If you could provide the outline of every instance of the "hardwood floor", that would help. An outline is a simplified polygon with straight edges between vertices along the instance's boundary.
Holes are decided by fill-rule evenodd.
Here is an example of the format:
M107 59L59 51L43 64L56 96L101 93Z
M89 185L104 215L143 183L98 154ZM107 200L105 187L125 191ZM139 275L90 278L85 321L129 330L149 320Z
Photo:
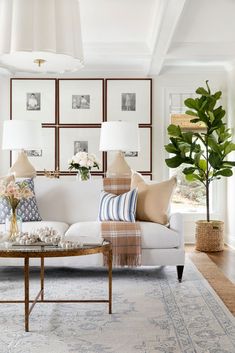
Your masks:
M219 269L221 269L227 278L234 283L235 283L235 250L227 246L225 246L225 248L223 252L207 253L207 254L212 261L217 265ZM197 252L194 247L194 245L186 245L185 248L186 248L186 252L192 252L197 253Z

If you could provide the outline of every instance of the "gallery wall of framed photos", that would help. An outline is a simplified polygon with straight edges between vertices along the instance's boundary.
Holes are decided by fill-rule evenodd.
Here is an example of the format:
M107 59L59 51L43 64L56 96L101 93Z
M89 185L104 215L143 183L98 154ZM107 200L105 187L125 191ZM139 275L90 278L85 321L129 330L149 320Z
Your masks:
M91 172L92 174L103 177L109 164L112 160L113 154L99 152L99 141L101 125L103 121L121 120L138 122L140 129L140 151L129 151L125 153L125 157L131 168L140 172L151 179L152 175L152 78L111 78L107 79L101 78L12 78L10 86L10 119L16 119L37 120L42 122L43 145L41 150L35 150L27 151L27 155L36 169L38 175L44 175L45 171L58 171L61 176L76 174L68 170L68 161L78 150L96 154L100 162L100 169ZM11 163L16 159L16 152L11 152Z

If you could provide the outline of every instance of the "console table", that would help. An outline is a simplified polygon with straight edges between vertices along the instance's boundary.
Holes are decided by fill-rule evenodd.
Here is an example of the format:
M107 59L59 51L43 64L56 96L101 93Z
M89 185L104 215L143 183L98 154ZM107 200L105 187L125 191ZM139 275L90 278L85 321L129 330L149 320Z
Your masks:
M112 312L112 247L111 243L105 241L103 244L94 246L86 246L69 249L65 249L55 246L24 246L5 248L3 244L0 244L0 257L15 258L24 258L24 300L0 300L0 303L10 304L11 303L24 303L25 309L25 331L29 332L29 317L36 303L108 303L110 315ZM59 299L60 300L45 299L44 294L44 259L47 258L57 257L78 256L96 254L101 253L108 255L108 299L80 300L75 299L71 300ZM30 258L41 258L40 275L40 290L34 300L29 298L29 262Z

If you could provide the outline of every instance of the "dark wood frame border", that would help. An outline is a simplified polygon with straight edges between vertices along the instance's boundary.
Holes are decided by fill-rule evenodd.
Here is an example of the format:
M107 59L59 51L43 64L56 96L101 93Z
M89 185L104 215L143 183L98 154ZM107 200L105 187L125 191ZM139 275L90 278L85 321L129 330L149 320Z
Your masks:
M107 107L108 97L107 98L108 90L108 81L149 81L150 83L150 122L148 123L139 123L140 128L142 126L152 126L152 78L108 78L106 79L105 80L105 121L108 121L107 111Z
M59 132L60 128L101 128L101 123L97 124L96 123L82 124L64 124L59 122L59 85L60 81L67 80L102 80L102 109L103 107L102 122L107 120L107 85L108 81L115 80L142 80L146 80L150 81L150 123L146 124L139 124L139 128L150 128L150 170L138 171L144 175L149 175L152 179L152 85L152 78L89 78L37 78L31 78L25 77L21 78L10 78L10 118L12 121L12 86L13 80L51 80L55 81L55 123L43 123L42 126L44 128L55 128L55 170L59 169L59 142ZM104 177L106 175L107 167L107 153L103 151L103 158L102 169L98 172L91 172L92 176L93 175ZM68 171L59 171L59 175L64 176L76 175L76 172ZM37 171L37 175L44 175L44 171ZM12 163L12 152L10 152L10 166Z
M61 125L68 125L72 126L76 125L77 128L77 126L90 125L96 125L100 124L104 121L105 117L105 95L104 86L105 86L104 82L105 82L104 78L59 78L61 79L57 79L57 87L58 107L57 106L58 113L58 124ZM77 124L73 123L61 123L60 120L60 81L101 81L102 83L102 118L100 122L101 123L81 123Z
M12 97L12 89L13 81L23 81L21 80L30 81L34 81L32 80L39 81L54 81L55 85L55 118L54 122L46 123L42 123L42 126L46 127L47 126L55 126L57 123L57 108L58 106L57 101L58 97L57 92L57 79L55 78L29 78L25 77L23 78L11 78L10 81L10 120L12 120L13 119L12 114L12 102L13 104Z

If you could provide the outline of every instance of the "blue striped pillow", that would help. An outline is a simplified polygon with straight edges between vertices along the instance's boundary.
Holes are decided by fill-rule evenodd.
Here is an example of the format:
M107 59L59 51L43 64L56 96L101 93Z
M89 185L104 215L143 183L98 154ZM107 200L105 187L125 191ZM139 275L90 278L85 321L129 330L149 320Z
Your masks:
M136 188L128 192L120 195L117 195L103 191L101 195L99 210L99 221L118 221L135 222L136 209L138 192Z

